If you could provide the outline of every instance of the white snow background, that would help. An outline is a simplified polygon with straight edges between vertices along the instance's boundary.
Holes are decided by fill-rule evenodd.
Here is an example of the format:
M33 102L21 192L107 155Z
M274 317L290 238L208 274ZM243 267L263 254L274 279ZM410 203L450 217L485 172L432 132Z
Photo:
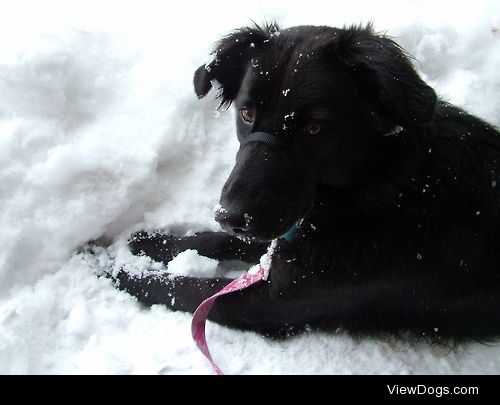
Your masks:
M232 111L217 113L213 92L200 102L192 90L192 74L199 65L209 60L209 50L220 36L253 21L278 20L283 27L301 24L343 25L374 20L375 28L394 37L418 60L417 67L440 95L499 126L500 120L500 2L481 0L470 2L444 1L232 1L203 2L103 1L19 1L2 3L0 18L0 373L212 374L211 368L190 339L190 314L172 312L162 307L145 308L96 274L105 266L113 264L105 251L95 257L77 253L81 244L104 235L115 240L108 253L115 255L114 264L142 269L149 260L130 256L125 243L131 232L146 228L165 228L178 234L218 228L212 217L224 181L231 168L237 148ZM344 334L311 333L284 341L271 341L254 333L235 331L209 323L208 339L213 355L223 370L230 374L285 373L400 374L431 373L500 373L500 346L472 344L455 351L424 345L409 347L402 343L368 339L356 342ZM213 274L217 263L188 251L171 265L176 274L203 270Z

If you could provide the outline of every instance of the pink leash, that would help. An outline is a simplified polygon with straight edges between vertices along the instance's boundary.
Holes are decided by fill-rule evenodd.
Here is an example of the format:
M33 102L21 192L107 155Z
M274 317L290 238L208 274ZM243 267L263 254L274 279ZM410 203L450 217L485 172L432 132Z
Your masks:
M191 328L192 336L198 348L208 360L217 374L219 375L223 375L223 373L213 360L206 341L205 330L206 320L209 312L214 302L219 296L245 289L267 277L266 271L261 265L256 272L252 272L253 269L234 280L217 293L204 300L198 307L194 313L192 320Z

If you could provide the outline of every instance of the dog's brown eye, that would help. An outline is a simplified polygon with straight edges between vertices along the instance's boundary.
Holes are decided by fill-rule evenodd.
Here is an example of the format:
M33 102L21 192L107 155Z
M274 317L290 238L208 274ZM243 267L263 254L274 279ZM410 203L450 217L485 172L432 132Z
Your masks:
M309 134L314 135L318 134L321 130L321 126L317 124L311 124L304 127L305 131Z
M252 123L254 121L255 115L255 111L254 109L249 107L245 107L240 110L241 117L242 117L244 121L248 123Z

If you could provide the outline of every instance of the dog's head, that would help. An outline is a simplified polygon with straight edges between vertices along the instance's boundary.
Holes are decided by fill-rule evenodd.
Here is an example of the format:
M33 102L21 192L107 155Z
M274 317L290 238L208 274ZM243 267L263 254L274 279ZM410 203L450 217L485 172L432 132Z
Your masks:
M370 26L339 29L327 27L303 26L282 30L272 23L263 29L257 26L238 30L224 38L216 45L213 62L199 67L194 76L194 86L199 99L207 94L215 81L219 83L221 106L235 102L237 135L241 143L234 167L222 191L220 202L222 207L216 218L226 230L241 235L266 240L280 236L305 214L316 198L316 191L320 182L329 187L343 188L359 186L371 171L373 150L383 136L398 126L405 128L425 125L432 119L436 101L435 92L422 81L402 49L387 37L376 35ZM261 134L249 139L256 132Z

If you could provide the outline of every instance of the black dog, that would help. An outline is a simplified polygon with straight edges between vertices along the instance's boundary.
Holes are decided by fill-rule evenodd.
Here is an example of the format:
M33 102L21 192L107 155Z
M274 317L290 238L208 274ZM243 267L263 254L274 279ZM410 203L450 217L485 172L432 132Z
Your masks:
M203 233L179 239L169 235L140 233L131 240L131 250L167 262L184 249L197 249L200 254L221 260L238 259L256 263L272 239L277 239L268 281L218 299L209 316L214 322L279 337L309 327L332 331L340 327L357 334L396 333L407 331L436 338L487 339L500 335L500 202L499 181L500 139L498 131L483 121L439 99L431 87L421 80L403 50L392 39L375 34L370 26L343 28L304 26L281 30L274 23L265 27L242 28L222 39L216 46L214 61L197 69L193 80L196 93L202 99L216 80L220 85L221 106L235 102L237 134L241 144L234 168L223 188L216 219L228 233ZM119 285L147 305L162 303L173 309L193 312L200 302L231 282L225 278L162 277L152 274L137 279L122 272L117 277Z

